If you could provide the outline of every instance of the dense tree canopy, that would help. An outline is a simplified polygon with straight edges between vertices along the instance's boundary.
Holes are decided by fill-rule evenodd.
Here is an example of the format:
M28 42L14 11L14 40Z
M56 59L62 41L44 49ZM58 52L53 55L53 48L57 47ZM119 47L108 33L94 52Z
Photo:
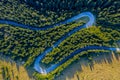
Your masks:
M47 55L45 57L42 61L43 64L47 65L47 66L52 64L57 63L63 59L67 56L71 54L70 53L75 51L76 49L90 45L109 46L115 46L116 48L116 41L120 39L120 18L119 20L120 14L120 1L118 0L1 0L0 3L0 19L4 20L13 20L13 21L27 25L35 26L39 27L49 25L51 25L71 17L85 11L89 11L93 13L95 15L96 19L96 27L94 26L90 28L86 29L83 29L72 35L65 40L56 48L54 48L52 52L51 52ZM0 53L2 53L5 55L9 55L11 58L23 61L25 61L25 66L28 66L32 64L37 56L42 53L45 49L51 47L53 44L55 42L66 33L76 27L84 24L84 22L74 22L69 24L68 24L55 27L56 28L49 29L45 31L34 31L26 29L20 28L17 26L13 26L4 24L0 24ZM41 75L37 73L34 74L37 78L45 80L45 78L50 79L51 79L57 75L59 75L61 71L74 61L84 54L89 54L90 52L91 51L87 51L80 54L83 54L81 55L77 55L63 64L55 70L46 76ZM3 66L3 70L6 71L5 74L8 73L7 68ZM98 53L101 51L95 51ZM8 77L9 79L9 74Z

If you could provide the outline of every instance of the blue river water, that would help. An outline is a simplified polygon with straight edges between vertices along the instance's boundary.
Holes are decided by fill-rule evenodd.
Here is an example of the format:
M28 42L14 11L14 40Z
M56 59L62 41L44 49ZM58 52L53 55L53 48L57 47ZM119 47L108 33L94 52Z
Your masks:
M40 61L44 58L46 54L50 53L54 48L58 47L59 44L68 37L75 33L76 32L84 28L90 27L94 25L95 23L95 19L94 15L90 12L84 12L82 13L81 13L71 18L64 21L62 21L56 24L47 26L39 27L26 25L18 23L14 21L6 20L1 20L0 18L0 23L3 24L7 24L12 25L16 27L27 28L25 29L36 30L46 30L50 28L55 28L53 27L59 26L63 24L72 23L70 22L76 21L83 17L87 18L88 20L85 25L75 27L74 29L70 31L65 34L52 45L54 46L50 46L52 47L46 49L41 53L40 54L35 60L34 65L34 69L38 72L42 74L46 74L54 70L69 59L73 57L75 55L83 51L90 50L88 49L93 50L97 50L95 49L100 50L98 49L102 50L100 49L104 50L119 51L120 51L120 48L113 48L102 46L89 46L82 48L79 49L75 51L68 56L64 59L58 63L56 64L54 64L46 69L42 68L40 64Z

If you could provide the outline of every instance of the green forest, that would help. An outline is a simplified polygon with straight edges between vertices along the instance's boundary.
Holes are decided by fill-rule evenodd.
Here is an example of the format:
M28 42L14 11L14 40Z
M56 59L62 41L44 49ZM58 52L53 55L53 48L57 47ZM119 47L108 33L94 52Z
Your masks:
M58 47L53 49L50 53L46 55L42 62L44 65L48 66L52 64L60 62L61 60L70 55L70 53L80 48L91 45L105 46L112 47L118 47L116 43L120 40L120 5L120 1L118 0L65 0L1 0L0 3L0 19L4 20L9 20L28 25L34 26L41 27L54 24L63 20L65 20L69 18L82 12L88 11L92 12L95 15L96 19L96 25L89 28L86 28L79 31L72 35L62 42L60 44ZM60 38L65 34L70 31L74 28L82 25L86 23L82 22L74 22L68 24L57 26L44 31L35 31L18 27L19 26L15 26L4 24L0 24L0 53L4 55L9 56L11 59L20 61L21 62L25 62L24 65L26 68L33 67L33 65L35 58L39 55L46 49L50 47ZM66 62L52 72L45 76L40 74L36 72L33 73L33 76L38 80L52 80L57 76L59 76L62 71L69 65L73 62L77 60L81 56L86 55L92 52L96 53L105 52L110 52L108 51L100 50L96 51L88 51L82 52L82 53L75 56L71 59ZM6 71L3 75L7 75L7 66L2 69ZM7 79L9 76L8 74Z

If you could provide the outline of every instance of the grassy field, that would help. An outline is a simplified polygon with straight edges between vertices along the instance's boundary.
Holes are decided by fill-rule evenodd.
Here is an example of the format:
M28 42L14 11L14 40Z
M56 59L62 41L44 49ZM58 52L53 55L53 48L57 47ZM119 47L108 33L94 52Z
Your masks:
M3 57L0 56L0 80L30 80L30 79L26 70L23 66L17 64L10 59L6 59L5 61L5 57L1 56Z
M114 53L110 54L112 53L106 54L102 53L102 54L96 57L96 56L91 57L94 59L91 61L90 61L84 57L82 58L78 61L74 63L65 70L64 71L60 77L58 77L54 80L119 80L120 78L119 73L120 75L120 58L118 54L112 54ZM27 72L24 67L17 64L17 65L10 59L8 58L5 62L5 57L1 57L0 55L0 80L30 80L30 79Z
M115 54L110 54L112 53L108 54L101 55L97 57L93 57L93 62L91 63L85 58L81 58L78 62L73 64L73 65L69 67L63 72L61 76L55 79L56 80L119 80L120 78L119 73L120 75L120 62L119 58L120 59L119 55Z

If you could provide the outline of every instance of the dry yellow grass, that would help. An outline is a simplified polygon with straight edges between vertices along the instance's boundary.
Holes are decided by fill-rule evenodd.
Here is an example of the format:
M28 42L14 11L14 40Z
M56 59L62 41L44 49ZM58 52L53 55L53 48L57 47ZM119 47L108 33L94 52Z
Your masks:
M0 61L0 80L3 80L2 74L1 65L2 63Z
M71 66L66 69L61 76L55 79L56 80L120 80L120 59L119 61L120 57L118 55L117 57L113 54L109 55L105 55L100 57L94 58L93 59L93 66L91 67L89 66L87 61L84 60L86 59L81 59L79 62L75 63Z
M98 58L93 58L94 60L93 59L94 63L93 61L94 66L92 66L92 71L88 63L90 62L86 61L86 59L82 59L76 63L75 63L71 66L66 69L61 76L55 79L56 80L120 80L120 63L119 59L120 59L119 55L117 59L113 53L112 56L107 55L96 57ZM11 61L7 59L7 61L1 60L0 59L0 80L4 80L3 76L2 75L2 71L1 67L4 66L8 67L9 68L9 72L11 80L17 80L16 77L18 77L18 80L30 80L29 76L28 76L27 72L24 67L19 65L18 67L13 61L11 64ZM103 59L100 58L102 57ZM1 59L1 56L0 58Z
M23 66L19 65L16 65L16 63L11 61L6 61L4 60L0 57L1 58L0 63L0 80L5 80L3 76L2 77L3 72L2 69L3 67L7 67L8 69L8 73L6 73L10 75L10 80L30 80L30 79L26 70ZM7 60L8 60L8 59L7 58Z

